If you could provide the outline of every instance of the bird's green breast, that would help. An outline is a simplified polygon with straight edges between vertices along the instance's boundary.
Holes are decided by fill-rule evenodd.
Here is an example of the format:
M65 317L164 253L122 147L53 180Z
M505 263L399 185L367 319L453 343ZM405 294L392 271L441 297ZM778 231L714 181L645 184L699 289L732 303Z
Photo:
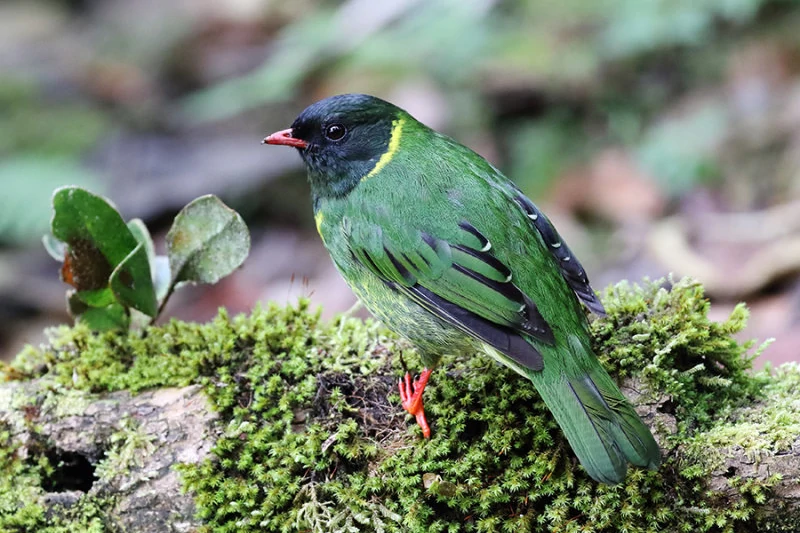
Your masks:
M440 356L449 353L454 354L477 350L481 344L445 322L428 312L406 296L392 289L382 280L356 260L350 251L346 228L354 213L353 205L347 200L322 201L315 217L319 233L337 268L354 293L373 315L394 331L414 343L420 350L426 366L433 367Z

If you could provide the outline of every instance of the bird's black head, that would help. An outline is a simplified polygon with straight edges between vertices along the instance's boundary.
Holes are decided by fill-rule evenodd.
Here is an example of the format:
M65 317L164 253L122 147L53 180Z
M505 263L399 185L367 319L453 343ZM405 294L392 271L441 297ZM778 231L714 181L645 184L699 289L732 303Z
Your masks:
M346 94L328 98L311 105L300 114L289 129L274 133L264 139L264 143L291 146L297 148L308 169L313 195L317 197L341 197L350 192L376 165L382 156L389 148L393 123L403 111L399 108L376 97L360 94Z

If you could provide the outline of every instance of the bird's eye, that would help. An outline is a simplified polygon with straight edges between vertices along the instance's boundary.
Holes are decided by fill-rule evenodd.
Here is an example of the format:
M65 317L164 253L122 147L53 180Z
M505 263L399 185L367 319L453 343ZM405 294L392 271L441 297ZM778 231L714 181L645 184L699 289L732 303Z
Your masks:
M325 137L332 141L337 141L341 139L345 136L346 132L346 128L341 124L332 124L327 126L325 130Z

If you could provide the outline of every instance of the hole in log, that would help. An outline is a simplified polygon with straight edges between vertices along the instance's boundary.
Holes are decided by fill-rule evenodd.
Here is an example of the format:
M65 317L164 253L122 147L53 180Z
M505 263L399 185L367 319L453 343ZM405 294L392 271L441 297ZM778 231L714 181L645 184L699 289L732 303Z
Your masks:
M75 490L88 492L95 480L95 468L85 456L78 453L51 448L47 450L46 455L48 460L54 469L53 473L42 481L42 488L47 492L63 492Z

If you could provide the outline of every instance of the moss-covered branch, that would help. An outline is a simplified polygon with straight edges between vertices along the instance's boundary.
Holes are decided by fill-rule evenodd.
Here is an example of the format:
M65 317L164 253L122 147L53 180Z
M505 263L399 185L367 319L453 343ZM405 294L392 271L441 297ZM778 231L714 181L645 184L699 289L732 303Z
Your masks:
M725 323L710 323L701 286L687 279L674 284L618 285L603 295L609 317L593 322L597 351L657 435L666 459L659 472L632 470L623 486L598 485L585 475L530 383L480 355L446 360L426 391L426 409L433 424L433 439L423 442L415 424L399 410L396 389L403 354L409 366L419 364L411 349L376 323L346 319L323 325L304 301L297 307L256 310L250 315L230 318L223 312L210 324L171 323L136 334L93 334L80 327L54 330L48 346L26 349L6 371L10 382L0 387L0 531L189 531L201 526L211 531L431 531L686 532L796 531L800 522L800 368L789 364L772 373L749 373L754 351L731 336L743 328L747 309L739 306Z

